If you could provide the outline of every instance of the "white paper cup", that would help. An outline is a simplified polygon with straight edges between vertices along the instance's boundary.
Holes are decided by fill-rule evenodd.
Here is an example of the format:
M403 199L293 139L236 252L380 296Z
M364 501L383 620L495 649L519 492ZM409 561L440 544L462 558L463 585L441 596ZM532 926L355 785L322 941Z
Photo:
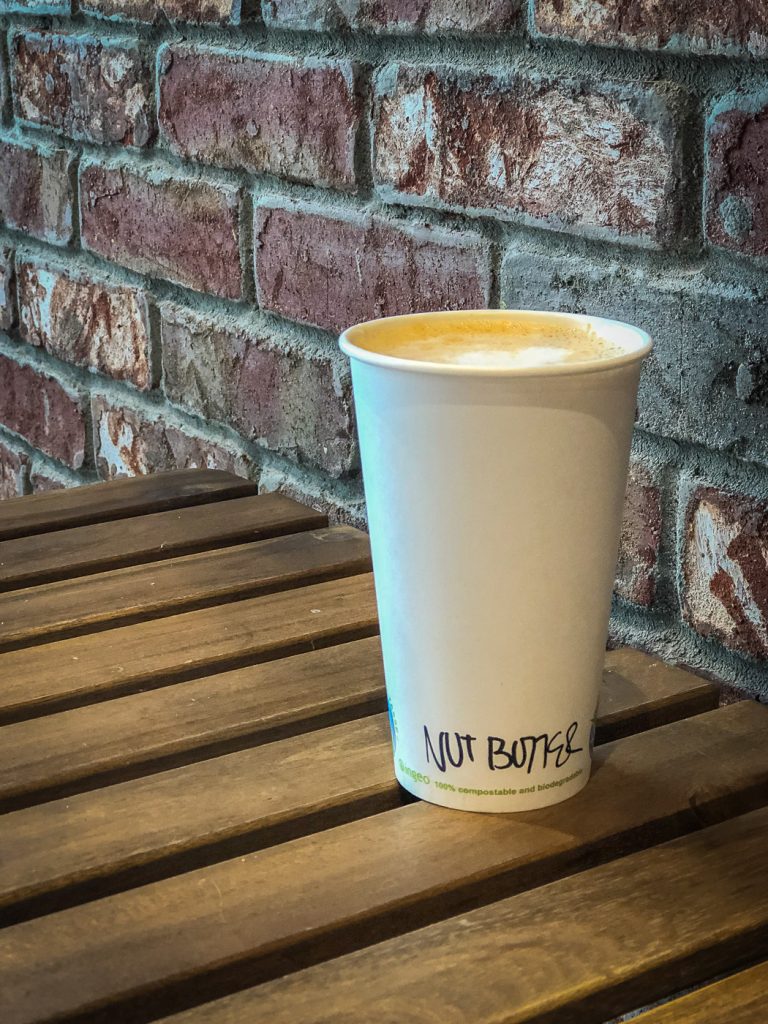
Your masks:
M339 344L351 361L397 779L407 790L423 799L449 807L488 812L528 810L558 802L577 793L589 780L594 715L601 681L641 360L652 349L649 336L637 328L602 318L526 311L480 311L396 317L358 325L345 331ZM490 318L536 320L543 326L589 326L620 349L618 357L537 368L496 369L421 362L381 354L377 347L429 316L437 328L470 330Z

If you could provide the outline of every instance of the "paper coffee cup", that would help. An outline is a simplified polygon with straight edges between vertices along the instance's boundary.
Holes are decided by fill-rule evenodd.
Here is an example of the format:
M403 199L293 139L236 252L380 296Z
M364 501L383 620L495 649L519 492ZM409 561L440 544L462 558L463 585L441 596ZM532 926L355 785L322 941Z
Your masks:
M651 348L650 337L638 328L602 318L527 311L481 311L396 317L358 325L345 331L339 343L351 362L396 771L400 784L416 796L447 807L490 812L525 810L560 802L586 786L590 771L592 734L603 665L641 361ZM396 333L425 328L471 330L493 318L511 318L553 329L590 327L619 351L601 360L511 369L414 361L384 353Z

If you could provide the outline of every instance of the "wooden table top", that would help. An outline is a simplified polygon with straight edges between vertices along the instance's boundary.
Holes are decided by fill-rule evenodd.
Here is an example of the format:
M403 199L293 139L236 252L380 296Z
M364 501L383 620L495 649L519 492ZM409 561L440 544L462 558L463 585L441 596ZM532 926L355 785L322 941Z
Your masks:
M0 1019L3 1024L62 1021L198 1024L329 1022L407 1024L596 1024L705 983L705 987L642 1014L639 1024L762 1024L766 1019L768 936L768 710L751 700L718 708L718 689L704 680L628 648L607 653L593 777L584 792L558 806L516 815L463 814L412 800L394 782L367 536L279 495L255 495L253 484L217 471L185 471L12 500L0 504Z

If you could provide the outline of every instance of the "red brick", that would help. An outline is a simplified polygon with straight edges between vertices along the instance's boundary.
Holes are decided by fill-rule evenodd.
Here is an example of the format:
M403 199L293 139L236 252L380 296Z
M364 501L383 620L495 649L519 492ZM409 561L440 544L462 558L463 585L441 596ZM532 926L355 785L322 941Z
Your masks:
M101 144L118 143L136 146L145 146L152 136L151 117L152 94L150 70L135 43L114 41L107 43L91 38L43 33L17 34L11 42L16 110L17 116L29 122L53 128L74 138Z
M63 150L42 146L37 149L0 138L0 220L8 227L26 232L38 238L58 244L68 244L72 233L72 189L70 179L71 155Z
M355 93L353 66L346 62L291 58L280 56L256 56L183 46L169 46L160 52L159 120L162 133L173 151L184 157L224 167L276 174L296 181L347 189L354 187L354 149L361 108Z
M763 56L768 52L768 7L763 0L741 0L737 3L725 0L671 0L661 4L658 0L535 0L534 18L535 30L545 35L608 46L716 54Z
M109 259L143 273L167 279L188 287L232 299L241 298L242 286L239 240L240 192L235 188L182 177L157 170L141 175L124 166L88 164L81 169L81 234L84 247Z
M707 196L706 225L708 238L717 245L749 255L768 256L768 91L756 96L732 96L719 101L708 123L707 144Z
M104 479L126 476L143 475L159 471L186 468L201 468L220 469L245 477L252 476L253 464L249 457L234 446L210 440L192 430L169 423L162 416L154 417L144 414L139 410L110 403L99 395L91 400L94 425L96 465L100 476Z
M279 28L332 31L344 28L377 32L478 33L487 34L508 31L518 23L520 16L521 0L359 0L352 4L340 5L323 0L262 0L263 19L269 24Z
M79 7L83 12L119 21L128 20L155 23L167 21L206 24L239 24L240 18L241 0L80 0Z
M643 606L650 606L654 601L662 519L660 491L649 472L637 463L630 467L626 494L615 589L620 596L633 603Z
M730 648L759 659L768 659L768 502L715 488L699 487L691 495L687 508L683 556L684 598L683 610L686 620L702 635L715 637Z
M14 326L16 319L16 290L14 266L14 254L12 249L0 245L0 330L7 330Z
M356 451L351 394L346 365L334 346L328 354L308 354L298 351L280 351L263 332L231 329L172 306L162 308L163 379L165 392L171 400L208 420L217 420L235 428L246 438L293 460L317 465L334 475L340 475L352 467Z
M436 72L402 66L388 69L379 76L375 137L375 177L382 198L511 217L553 228L661 246L675 238L680 214L679 185L681 158L677 111L683 99L677 87L557 81L519 75L502 78L451 71Z
M30 484L33 493L40 493L63 489L71 485L66 483L62 480L38 471L33 467L30 472Z
M12 450L4 444L0 443L0 500L16 497L22 495L25 489L24 482L28 464L28 459L24 455Z
M86 433L86 418L84 404L80 397L72 394L54 379L28 366L21 366L5 356L0 356L0 422L24 438L45 453L73 468L79 468L84 460Z
M98 371L117 379L130 381L141 389L151 386L148 300L144 292L130 287L118 287L74 276L47 264L24 261L18 264L18 290L20 333L27 342L42 347L60 359Z
M470 309L488 306L491 274L489 250L477 234L403 225L377 216L349 215L337 216L311 205L289 204L273 206L266 204L256 208L254 228L257 291L260 306L287 318L337 331L361 321L391 315L443 309Z

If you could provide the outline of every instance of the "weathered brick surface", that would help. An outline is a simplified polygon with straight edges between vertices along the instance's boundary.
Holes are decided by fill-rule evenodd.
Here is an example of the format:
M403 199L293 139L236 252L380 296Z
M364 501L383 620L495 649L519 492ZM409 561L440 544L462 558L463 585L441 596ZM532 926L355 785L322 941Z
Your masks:
M660 490L649 471L639 463L632 463L628 478L615 587L616 592L627 601L643 606L650 606L654 601L662 519Z
M703 53L763 56L768 52L768 7L763 0L669 0L663 4L655 0L534 0L534 22L536 30L545 35L611 46Z
M348 215L336 217L316 206L295 204L267 205L256 207L254 227L256 279L259 305L286 318L337 331L361 321L389 315L444 309L484 308L488 304L491 279L490 256L477 234L409 226L376 216Z
M223 328L208 320L170 305L162 308L163 383L166 394L173 401L204 417L231 425L246 438L293 459L318 465L335 476L349 470L355 457L352 403L345 362L337 352L312 356L298 352L285 353L277 349L273 341L263 334Z
M172 149L181 156L225 167L236 167L279 175L295 181L347 189L354 187L354 148L361 107L355 93L353 68L348 62L256 56L183 46L164 47L159 56L159 121L163 135Z
M521 0L334 0L262 0L262 13L266 23L281 28L328 31L346 28L377 32L476 33L491 34L510 30L520 21Z
M33 493L40 493L63 489L68 486L64 481L37 470L33 466L30 471L29 476L30 485Z
M663 245L675 239L680 211L681 150L676 110L681 98L677 89L549 80L538 76L498 78L401 66L387 69L378 77L376 113L374 169L379 191L385 198L516 217L545 226L653 245Z
M144 292L128 287L116 287L72 275L42 263L25 261L18 264L19 329L24 340L45 349L60 359L101 372L117 379L130 381L140 388L148 388L151 384L149 322L147 299Z
M118 143L142 147L150 140L152 133L151 111L152 97L150 70L137 45L129 41L102 42L93 38L33 32L15 35L11 42L16 113L26 121L56 129L74 138L97 143Z
M727 287L699 272L680 275L647 276L633 271L622 261L609 259L589 262L574 256L537 252L520 247L508 253L503 270L502 302L509 307L538 308L602 315L623 320L648 330L655 342L654 353L645 361L640 389L638 424L655 433L698 443L768 464L768 306L764 298L746 288Z
M719 102L708 124L708 151L706 228L709 239L718 245L749 255L768 256L768 91L756 96L731 96Z
M168 279L194 289L233 299L241 298L242 286L239 241L240 192L235 188L153 171L144 176L122 166L90 163L81 168L80 178L81 236L85 247L109 259L143 273Z
M105 479L146 474L164 470L187 468L201 468L220 469L245 477L253 475L253 465L247 454L232 446L212 441L192 430L185 430L168 422L161 416L154 418L129 407L112 404L99 395L92 399L96 464L100 476Z
M71 393L55 380L31 367L21 366L5 356L0 356L0 422L42 451L73 468L78 468L83 464L86 438L86 421L84 404L81 398Z
M281 468L268 467L261 470L259 482L259 493L267 493L278 492L304 505L315 509L327 515L331 525L346 524L361 529L367 530L367 516L362 492L355 495L340 494L322 481L298 479L291 473Z
M0 0L0 14L9 13L19 13L33 15L67 15L71 13L71 0Z
M241 0L80 0L79 6L81 10L90 14L120 21L138 21L151 23L162 22L166 20L200 24L238 24L240 19Z
M684 585L684 616L701 635L714 637L733 649L756 658L768 659L768 502L709 487L696 488L688 501L683 557Z
M28 460L24 455L12 450L4 444L0 443L0 500L19 496L24 493L24 481L27 470Z
M4 246L0 246L0 330L8 330L16 323L16 293L13 250Z
M52 243L65 244L70 240L72 232L72 207L73 197L70 179L71 157L67 151L43 145L37 149L0 138L0 220L8 227L23 231Z

